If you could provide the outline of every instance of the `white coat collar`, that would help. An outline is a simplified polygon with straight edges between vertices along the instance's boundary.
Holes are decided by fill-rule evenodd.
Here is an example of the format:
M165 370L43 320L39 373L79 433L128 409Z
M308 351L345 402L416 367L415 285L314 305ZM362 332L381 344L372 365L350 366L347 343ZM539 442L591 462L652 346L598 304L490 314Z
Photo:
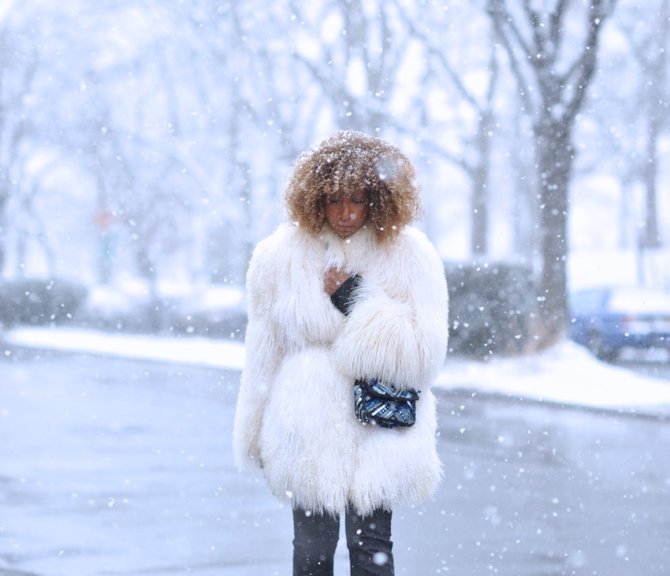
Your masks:
M325 226L318 236L319 241L326 248L326 269L334 267L354 273L363 269L370 260L376 256L379 246L372 225L369 223L347 239L340 238L330 227Z

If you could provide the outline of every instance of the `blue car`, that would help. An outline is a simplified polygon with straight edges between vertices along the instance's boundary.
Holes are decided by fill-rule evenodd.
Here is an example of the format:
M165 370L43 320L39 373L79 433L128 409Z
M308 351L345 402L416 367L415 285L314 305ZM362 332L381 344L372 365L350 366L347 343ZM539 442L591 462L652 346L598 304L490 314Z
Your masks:
M622 348L627 347L642 349L664 348L670 351L670 294L637 288L619 287L609 287L581 291L572 294L570 299L571 317L570 335L573 340L585 346L601 359L610 361L617 358Z

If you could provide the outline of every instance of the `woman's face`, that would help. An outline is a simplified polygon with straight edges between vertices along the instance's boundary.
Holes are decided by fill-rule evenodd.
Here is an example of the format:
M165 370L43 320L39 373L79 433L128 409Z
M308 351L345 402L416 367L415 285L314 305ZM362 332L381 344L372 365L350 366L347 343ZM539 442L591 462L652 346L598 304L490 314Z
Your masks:
M327 198L325 209L326 220L335 233L342 238L348 238L360 230L367 220L368 214L368 200L365 190L357 190L349 194L347 194L341 191L336 195Z

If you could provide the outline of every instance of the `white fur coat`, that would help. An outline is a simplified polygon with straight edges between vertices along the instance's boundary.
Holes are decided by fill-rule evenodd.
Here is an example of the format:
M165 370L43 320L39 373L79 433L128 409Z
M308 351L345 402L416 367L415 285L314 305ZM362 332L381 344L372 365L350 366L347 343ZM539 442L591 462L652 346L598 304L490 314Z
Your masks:
M432 245L419 230L407 228L390 244L378 244L371 229L364 228L345 241L328 229L316 237L293 225L285 225L258 244L251 261L247 279L249 306L245 365L237 406L234 430L234 455L239 469L261 466L272 493L304 509L339 513L350 503L361 515L383 506L387 509L425 499L433 493L442 473L435 446L436 419L434 397L429 388L445 358L448 332L446 284L442 264ZM353 384L356 379L374 377L402 386L421 390L414 427L391 430L358 422L354 412ZM325 270L334 266L362 277L353 307L347 317L333 305L323 287Z

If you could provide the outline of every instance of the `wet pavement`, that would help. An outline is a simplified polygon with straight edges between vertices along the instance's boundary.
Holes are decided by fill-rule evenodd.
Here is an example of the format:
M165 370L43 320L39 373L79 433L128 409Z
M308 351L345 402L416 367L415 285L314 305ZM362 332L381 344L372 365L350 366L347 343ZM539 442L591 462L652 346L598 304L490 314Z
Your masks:
M633 371L643 375L670 381L670 362L648 361L622 359L613 362L613 365Z
M232 467L231 432L240 373L166 364L14 349L0 360L0 576L39 576L175 574L261 576L291 574L291 513L270 496L260 476L238 474ZM397 574L420 576L429 574L531 576L569 575L648 576L670 574L670 424L661 420L560 407L505 397L444 391L439 392L440 449L446 477L433 501L394 512L394 536ZM347 575L346 547L340 546L337 553L336 576Z

